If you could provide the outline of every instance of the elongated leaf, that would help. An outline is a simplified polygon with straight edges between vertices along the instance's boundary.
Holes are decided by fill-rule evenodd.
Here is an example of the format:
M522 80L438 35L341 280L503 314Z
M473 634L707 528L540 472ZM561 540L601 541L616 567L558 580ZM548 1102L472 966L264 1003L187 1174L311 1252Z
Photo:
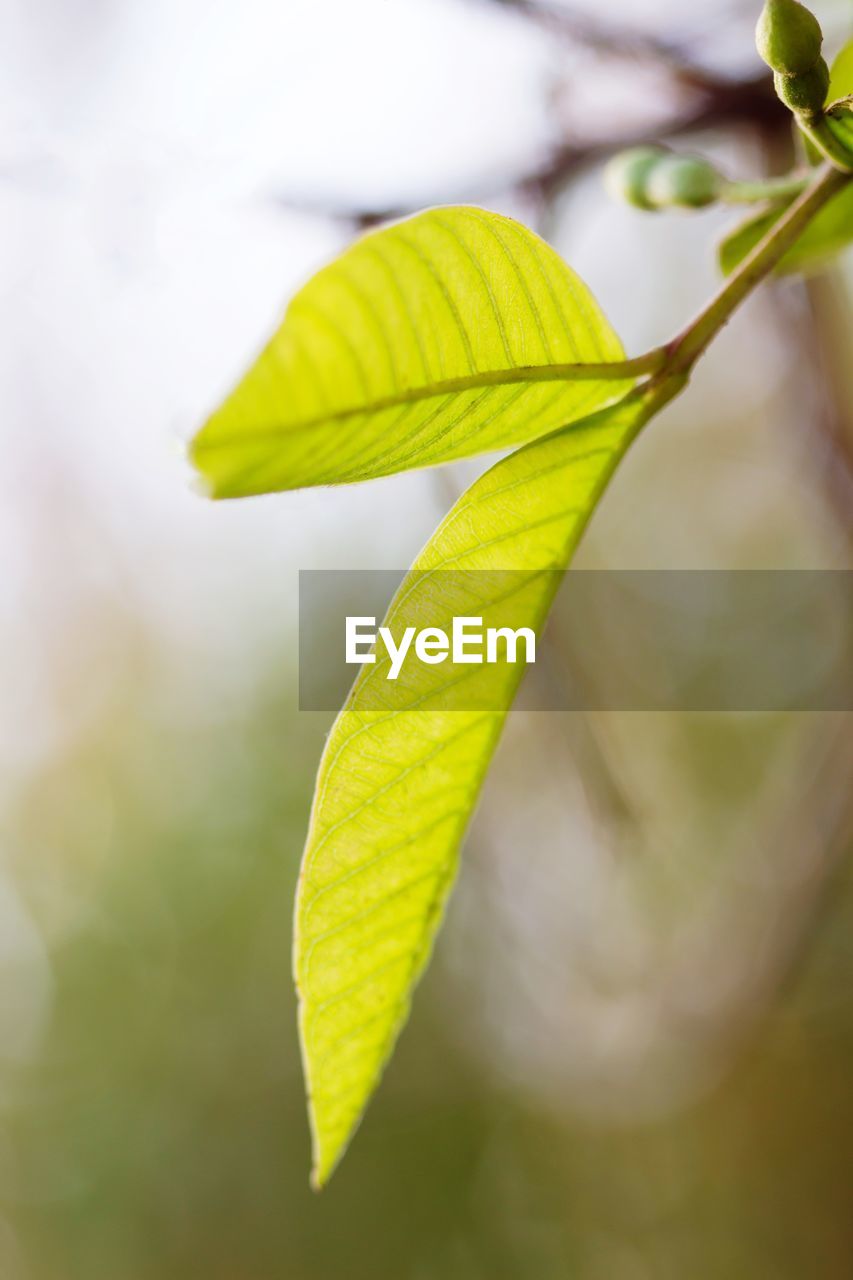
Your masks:
M827 126L836 139L849 152L853 163L853 97L848 96L833 104L825 113L825 118Z
M827 100L829 104L853 94L853 39L843 47L834 60L831 67L831 76Z
M311 485L362 480L524 442L543 435L622 397L629 385L624 375L605 367L624 358L621 344L583 283L544 241L513 220L469 206L433 209L363 237L316 276L292 299L280 328L252 368L192 442L191 455L214 497L232 497Z
M779 264L778 271L783 274L801 271L806 272L821 268L853 241L853 181L836 195L816 216ZM750 217L725 236L719 247L718 254L720 267L724 274L729 274L751 251L775 224L792 201L788 200Z
M519 666L465 667L466 679L492 682L469 705L459 695L459 671L444 679L440 667L420 668L412 679L385 682L379 661L364 669L333 728L320 767L297 898L294 967L300 999L300 1026L314 1144L314 1180L324 1184L348 1144L408 1014L412 988L426 963L457 868L459 846L521 674ZM598 497L644 416L642 399L634 395L578 425L529 445L495 465L462 496L417 559L390 607L386 623L397 635L406 624L447 626L450 615L488 616L509 593L497 586L503 573L521 573L512 608L513 625L542 629L558 581L554 571L565 568ZM455 709L447 709L450 680L456 684ZM446 571L451 569L452 591L446 590Z

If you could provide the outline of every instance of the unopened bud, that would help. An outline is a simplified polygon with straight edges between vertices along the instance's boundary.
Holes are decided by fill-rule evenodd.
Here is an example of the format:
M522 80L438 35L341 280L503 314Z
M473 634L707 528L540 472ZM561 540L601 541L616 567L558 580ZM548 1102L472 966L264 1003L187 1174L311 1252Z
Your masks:
M817 115L822 111L828 93L830 81L830 72L826 61L821 57L809 71L798 75L783 75L778 72L774 74L774 83L777 95L790 110L798 114Z
M647 190L647 198L652 206L658 208L672 206L687 208L702 208L715 202L719 197L722 179L713 166L703 159L696 157L670 155L661 160L650 175Z
M647 194L650 175L663 159L671 155L666 149L658 146L641 146L623 152L615 156L609 163L605 171L605 182L608 189L615 198L623 200L641 209L648 210L654 207L649 201Z
M771 69L782 75L789 76L800 75L811 70L820 58L823 38L819 22L807 8L796 0L767 0L756 27L756 44L759 54Z

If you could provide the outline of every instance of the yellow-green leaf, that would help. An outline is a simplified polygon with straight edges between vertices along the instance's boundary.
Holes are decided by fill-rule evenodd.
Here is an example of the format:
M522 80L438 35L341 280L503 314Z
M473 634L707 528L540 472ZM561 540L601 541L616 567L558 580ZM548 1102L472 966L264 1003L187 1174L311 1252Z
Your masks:
M831 65L831 75L827 101L831 103L853 94L853 39L842 48Z
M629 386L624 370L608 367L624 358L621 344L584 284L543 240L514 220L472 207L444 207L428 211L362 237L296 293L278 330L244 378L194 438L191 456L214 497L233 497L311 485L357 481L533 440L620 398Z
M853 94L853 41L850 41L839 53L833 61L830 71L830 83L826 99L827 103L832 104ZM811 140L800 133L799 137L804 149L807 160L813 166L820 164L824 157Z
M324 1184L348 1144L407 1017L413 985L424 968L456 872L459 847L521 674L519 666L465 667L492 684L479 686L475 709L457 696L448 710L448 683L438 667L420 668L413 678L384 683L379 661L363 670L332 730L321 763L297 896L293 966L300 999L300 1028L313 1137L315 1184ZM483 594L503 571L523 571L513 600L512 623L541 631L559 578L609 477L647 413L641 396L631 394L623 403L519 450L490 469L462 496L420 554L391 605L385 622L396 634L407 624L446 626L450 615L486 616L501 602Z
M828 108L825 114L826 125L835 138L849 153L853 163L853 97L848 96Z

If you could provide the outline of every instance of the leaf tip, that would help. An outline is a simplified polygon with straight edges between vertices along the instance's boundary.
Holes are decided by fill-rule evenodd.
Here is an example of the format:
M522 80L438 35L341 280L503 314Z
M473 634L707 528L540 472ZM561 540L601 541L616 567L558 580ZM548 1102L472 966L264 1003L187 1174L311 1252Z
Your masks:
M213 419L209 419L185 445L185 458L192 469L191 488L199 495L207 499L217 501L234 496L226 474L219 474L219 468L213 465L215 454L210 450L209 428Z
M190 476L190 488L195 495L210 500L217 500L221 495L217 493L215 487L209 478L202 472L197 469Z
M350 1134L344 1141L331 1145L323 1143L317 1133L316 1127L316 1118L309 1103L312 1125L312 1165L309 1179L311 1188L314 1192L319 1193L325 1188L341 1160L347 1148Z
M205 497L212 498L216 496L212 479L204 464L203 456L204 448L203 439L206 427L206 423L184 444L184 455L187 462L192 469L192 475L191 484L195 492Z

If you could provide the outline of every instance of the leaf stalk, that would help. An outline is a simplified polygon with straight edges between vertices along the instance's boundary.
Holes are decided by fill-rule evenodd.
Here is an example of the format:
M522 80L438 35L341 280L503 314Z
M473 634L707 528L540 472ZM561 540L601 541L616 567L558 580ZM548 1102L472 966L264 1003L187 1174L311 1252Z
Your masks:
M808 138L826 160L838 171L849 176L853 173L853 154L833 134L826 121L825 117L821 115L814 119L797 116L797 123L801 132Z
M700 313L668 346L668 356L656 379L663 380L674 375L689 374L696 362L745 299L778 264L815 216L850 180L851 175L842 173L831 165L827 164L817 171L812 181L739 266L720 291Z
M733 205L754 204L782 200L799 195L807 187L809 179L807 175L793 175L764 181L733 181L726 184L720 192L720 201L725 204Z

